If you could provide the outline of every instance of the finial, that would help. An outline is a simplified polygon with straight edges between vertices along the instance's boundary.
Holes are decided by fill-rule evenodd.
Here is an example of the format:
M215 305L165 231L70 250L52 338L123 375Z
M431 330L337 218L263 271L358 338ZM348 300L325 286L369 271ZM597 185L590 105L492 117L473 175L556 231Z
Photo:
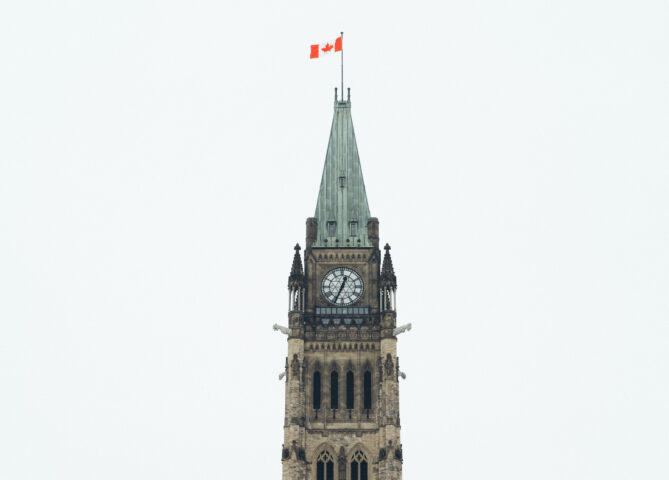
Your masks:
M347 101L350 102L350 87L347 87Z
M384 250L389 251L391 248L389 244L387 242L385 246L384 245Z
M335 86L335 102L337 102L338 98L337 86L336 88Z
M297 252L301 250L301 248L299 244L300 243L297 243L294 248L295 251Z

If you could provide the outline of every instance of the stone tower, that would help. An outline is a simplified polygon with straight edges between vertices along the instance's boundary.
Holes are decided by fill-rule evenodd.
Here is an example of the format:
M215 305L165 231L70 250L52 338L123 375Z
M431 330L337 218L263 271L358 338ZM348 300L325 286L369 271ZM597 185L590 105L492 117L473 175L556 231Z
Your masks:
M398 379L401 375L396 351L397 335L411 326L397 328L395 298L396 280L388 244L383 255L379 248L379 221L370 215L351 117L350 96L347 101L339 100L335 92L334 114L315 215L306 221L306 241L304 263L297 244L288 283L289 295L288 327L274 326L289 336L285 375L285 406L284 441L282 453L283 480L400 480L402 475L402 448L400 437L399 392Z

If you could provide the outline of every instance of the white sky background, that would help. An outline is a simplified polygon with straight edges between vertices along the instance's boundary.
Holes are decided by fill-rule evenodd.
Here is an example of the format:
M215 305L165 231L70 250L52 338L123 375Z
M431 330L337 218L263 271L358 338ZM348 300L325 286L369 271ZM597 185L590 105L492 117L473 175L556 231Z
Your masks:
M295 242L304 243L305 218L313 215L332 117L333 87L339 84L339 57L308 61L308 44L332 40L344 30L346 85L352 88L353 116L372 215L381 218L381 242L390 242L398 279L398 321L415 325L399 342L400 364L409 377L401 386L405 479L614 480L669 479L669 143L669 5L663 1L479 1L422 3L318 2L4 2L0 8L0 479L193 479L280 478L284 385L276 379L284 364L286 342L270 325L286 322L287 282Z

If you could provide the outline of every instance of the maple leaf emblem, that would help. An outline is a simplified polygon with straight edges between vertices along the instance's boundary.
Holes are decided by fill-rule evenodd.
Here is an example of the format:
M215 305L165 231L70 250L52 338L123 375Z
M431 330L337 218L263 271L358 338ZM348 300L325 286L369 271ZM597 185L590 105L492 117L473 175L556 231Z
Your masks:
M327 52L328 52L333 49L333 46L328 43L327 43L325 47L322 48L322 51Z

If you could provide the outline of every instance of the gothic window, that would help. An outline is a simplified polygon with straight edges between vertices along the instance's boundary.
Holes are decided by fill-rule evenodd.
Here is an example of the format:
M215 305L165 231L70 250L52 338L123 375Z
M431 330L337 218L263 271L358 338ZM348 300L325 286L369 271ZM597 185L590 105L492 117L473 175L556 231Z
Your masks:
M358 450L353 456L350 467L351 471L351 480L368 480L368 463L367 459L365 455L362 451Z
M336 222L327 222L327 226L328 236L330 237L334 237L336 233Z
M315 371L313 377L313 409L321 409L321 374L319 371Z
M348 371L346 375L346 409L354 409L354 374L352 371Z
M365 371L363 378L363 409L371 409L372 398L371 371Z
M350 235L352 236L356 236L359 234L357 233L358 227L358 223L354 221L355 222L350 222Z
M334 480L334 462L333 458L329 452L323 451L319 456L317 460L316 477L317 480Z
M338 389L339 385L338 372L336 371L332 371L330 377L330 405L332 409L338 409L339 407L338 398L339 400L339 393Z

